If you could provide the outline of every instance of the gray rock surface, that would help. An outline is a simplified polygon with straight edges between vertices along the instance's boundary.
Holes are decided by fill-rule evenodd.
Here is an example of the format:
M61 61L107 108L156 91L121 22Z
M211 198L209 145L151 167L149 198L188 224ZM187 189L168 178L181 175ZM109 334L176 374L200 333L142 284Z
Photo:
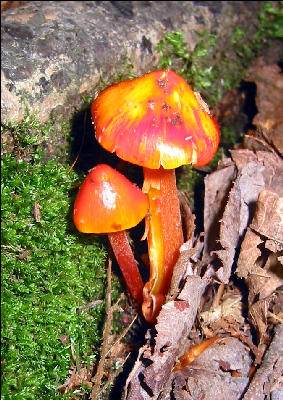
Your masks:
M156 68L158 57L156 46L158 42L167 33L173 30L177 30L183 33L189 49L193 49L199 38L195 31L202 31L206 29L217 34L225 46L226 33L237 25L249 30L256 18L260 2L225 1L77 1L32 1L3 12L1 28L2 41L1 58L1 109L2 121L6 123L10 120L20 121L24 115L23 98L32 113L39 109L39 119L46 122L52 110L54 115L70 115L75 108L80 106L84 95L95 96L95 86L99 80L101 74L106 78L121 70L126 56L134 66L134 71L138 75Z

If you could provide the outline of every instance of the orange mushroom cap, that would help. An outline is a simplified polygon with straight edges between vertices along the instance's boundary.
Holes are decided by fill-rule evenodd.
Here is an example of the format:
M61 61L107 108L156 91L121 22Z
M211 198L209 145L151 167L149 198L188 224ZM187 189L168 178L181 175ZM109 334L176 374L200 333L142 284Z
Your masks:
M81 186L75 200L73 216L73 220L76 227L80 232L89 233L105 233L116 232L128 229L137 225L145 216L148 210L148 201L147 197L138 187L117 171L105 164L100 164L92 169Z
M200 166L207 164L213 157L218 147L220 136L218 124L204 108L203 104L183 78L171 70L158 70L132 80L127 80L110 86L101 92L93 102L91 108L92 117L95 127L95 135L102 147L111 152L115 152L120 158L135 164L152 169L157 169L161 166L166 169L173 169L185 164Z

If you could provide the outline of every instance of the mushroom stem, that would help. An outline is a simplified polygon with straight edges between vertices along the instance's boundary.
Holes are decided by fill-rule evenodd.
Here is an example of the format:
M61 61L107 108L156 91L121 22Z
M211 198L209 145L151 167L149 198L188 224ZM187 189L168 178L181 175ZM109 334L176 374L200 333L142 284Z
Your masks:
M138 305L142 305L143 291L143 282L135 259L131 248L127 238L126 231L120 231L116 232L108 233L109 241L112 247L113 251L122 273L128 290L134 300Z
M154 323L159 312L170 285L174 266L179 256L179 249L183 242L183 236L180 209L177 189L176 184L175 170L166 170L162 168L155 170L143 168L144 174L144 178L143 191L148 194L149 202L149 222L148 243L150 266L150 275L149 280L145 285L143 293L144 299L142 308L145 319L150 323Z

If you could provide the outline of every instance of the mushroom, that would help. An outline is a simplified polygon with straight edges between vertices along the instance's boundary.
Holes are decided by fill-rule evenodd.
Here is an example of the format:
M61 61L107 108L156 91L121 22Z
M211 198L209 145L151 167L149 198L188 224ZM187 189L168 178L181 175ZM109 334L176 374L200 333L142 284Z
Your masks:
M181 76L170 70L158 70L132 80L127 80L110 86L102 91L93 102L91 108L92 117L95 128L95 136L102 147L111 152L116 152L117 156L124 160L143 167L144 177L143 191L148 194L150 208L148 242L150 265L150 277L144 288L143 315L148 322L154 322L170 285L173 269L179 255L179 249L183 242L183 236L179 203L176 185L175 168L185 164L192 164L199 167L211 161L218 147L220 135L218 125L209 113L206 105Z
M93 168L87 176L81 186L75 200L73 214L73 220L76 227L80 232L87 233L107 233L109 240L125 281L128 290L135 301L140 306L142 302L143 282L135 259L127 238L126 230L136 226L144 218L148 211L148 201L147 197L139 188L120 173L109 166L104 164L100 164Z

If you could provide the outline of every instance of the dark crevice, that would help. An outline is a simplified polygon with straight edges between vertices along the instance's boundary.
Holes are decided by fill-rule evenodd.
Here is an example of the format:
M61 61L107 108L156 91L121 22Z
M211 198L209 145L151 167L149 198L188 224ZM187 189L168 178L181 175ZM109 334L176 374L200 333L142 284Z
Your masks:
M90 107L74 115L72 123L71 138L71 148L70 165L78 158L74 166L74 170L79 173L86 173L97 164L104 163L109 165L115 168L118 165L119 161L115 154L112 154L102 148L95 138L95 134L90 111Z
M119 374L115 380L115 383L109 395L109 400L114 400L119 399L123 397L123 388L125 387L126 381L133 367L137 357L137 352L132 352L130 356L125 363L123 367L123 371Z
M144 345L144 341L145 333L146 332L145 327L141 324L135 324L131 330L132 334L128 341L129 345L133 344L136 346L136 350L132 351L129 357L125 363L121 372L116 378L113 386L109 395L109 400L123 399L123 394L124 388L126 384L126 381L138 357L138 349Z
M199 180L195 186L194 195L194 204L195 224L196 228L195 233L195 235L199 235L200 233L204 231L203 211L204 207L204 190L205 192L204 180L205 174L202 174L202 180Z
M170 345L165 345L167 344L163 345L160 349L160 353L164 353L168 350L169 346Z
M248 131L250 129L256 129L255 125L252 122L255 116L258 112L258 110L256 104L256 85L254 82L242 81L240 85L239 91L242 96L243 94L245 99L244 101L243 108L242 110L244 114L246 114L248 120L244 128L245 131Z
M278 61L277 65L281 68L281 72L283 72L283 58L282 58Z
M141 372L138 376L138 378L140 382L141 387L145 390L150 397L153 397L153 392L151 388L149 387L145 381L145 378L143 374Z

